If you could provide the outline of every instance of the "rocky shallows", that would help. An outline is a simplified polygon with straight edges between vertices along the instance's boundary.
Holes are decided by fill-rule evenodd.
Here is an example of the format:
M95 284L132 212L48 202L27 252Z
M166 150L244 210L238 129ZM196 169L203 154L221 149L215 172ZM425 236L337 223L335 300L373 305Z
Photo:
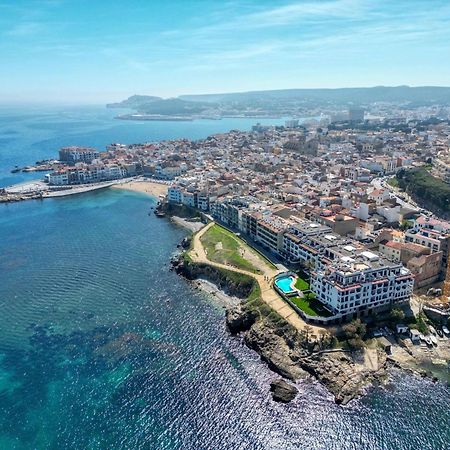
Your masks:
M284 403L288 403L294 399L298 392L297 388L291 384L287 382L282 378L280 378L271 382L270 387L272 394L273 400L277 402Z
M190 280L202 278L215 284L226 293L241 299L240 304L226 308L226 324L231 334L242 336L246 345L257 352L270 369L282 377L271 385L272 396L275 401L287 403L295 397L297 390L293 384L302 379L314 377L334 396L336 403L344 405L361 395L370 383L385 381L387 373L388 362L385 353L379 349L365 349L353 352L340 349L324 349L322 344L308 336L307 331L301 332L297 330L260 299L259 287L255 279L249 276L205 264L193 262L186 252L172 260L173 270Z
M257 316L255 321L245 330L241 329L247 346L257 351L270 368L284 378L295 382L303 378L310 376L319 381L334 397L337 404L345 404L358 397L364 392L364 388L375 382L380 382L386 379L388 366L385 353L377 349L365 349L352 352L339 349L332 349L320 350L318 342L310 340L305 334L299 333L283 321L270 315L259 315L252 312L250 318ZM239 311L242 311L242 324L250 324L248 306L233 308L233 312L227 312L227 322L231 332L235 330L234 324L238 322Z

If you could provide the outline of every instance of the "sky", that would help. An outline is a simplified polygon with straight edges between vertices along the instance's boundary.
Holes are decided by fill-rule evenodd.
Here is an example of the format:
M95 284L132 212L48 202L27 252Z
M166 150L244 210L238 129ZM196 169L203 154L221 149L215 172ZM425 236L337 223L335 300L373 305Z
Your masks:
M450 0L242 0L107 0L0 0L0 102L81 102L98 103L118 101L134 94L142 94L172 97L182 94L233 92L270 89L354 87L384 85L450 85Z

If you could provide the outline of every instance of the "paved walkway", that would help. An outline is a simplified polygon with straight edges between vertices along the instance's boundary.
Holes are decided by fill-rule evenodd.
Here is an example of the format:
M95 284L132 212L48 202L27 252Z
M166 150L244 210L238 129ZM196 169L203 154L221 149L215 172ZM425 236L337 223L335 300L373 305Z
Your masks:
M215 224L211 222L196 234L193 239L193 245L190 254L191 258L196 262L206 263L217 267L251 276L257 281L260 287L262 300L294 327L298 330L304 330L306 326L309 326L310 332L318 336L319 330L324 330L324 328L310 325L305 322L290 305L285 302L275 291L271 286L271 281L280 271L276 269L270 268L266 263L267 269L264 270L265 275L260 275L228 265L214 262L209 260L200 239L207 230ZM248 245L244 243L241 245L245 246Z

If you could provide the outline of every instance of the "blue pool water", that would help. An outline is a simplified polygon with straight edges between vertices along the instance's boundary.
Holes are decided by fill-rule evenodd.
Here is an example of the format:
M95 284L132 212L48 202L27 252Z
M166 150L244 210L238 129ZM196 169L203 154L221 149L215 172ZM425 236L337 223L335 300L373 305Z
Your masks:
M293 291L292 287L293 277L284 277L286 278L282 278L275 281L275 283L284 293L288 293Z

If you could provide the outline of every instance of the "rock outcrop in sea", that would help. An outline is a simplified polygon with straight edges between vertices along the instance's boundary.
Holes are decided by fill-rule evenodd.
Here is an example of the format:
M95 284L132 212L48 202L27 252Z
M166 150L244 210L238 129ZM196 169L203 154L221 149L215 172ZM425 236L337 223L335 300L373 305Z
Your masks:
M282 403L288 403L294 399L298 392L298 389L294 386L285 381L282 377L281 379L274 380L270 385L270 389L272 393L272 397L274 401Z
M381 350L374 350L377 360L376 368L365 364L364 350L352 352L339 349L333 349L320 351L315 349L316 345L306 339L286 323L276 324L264 317L260 318L252 323L248 319L248 312L245 307L240 305L226 312L227 324L232 333L236 332L236 323L251 325L246 329L242 326L237 328L239 332L243 332L246 345L259 353L263 361L268 364L269 368L283 377L294 382L309 375L315 378L331 392L337 404L345 404L361 395L365 387L374 382L381 381L385 378L387 365L386 356ZM240 311L242 311L241 321L239 319Z

